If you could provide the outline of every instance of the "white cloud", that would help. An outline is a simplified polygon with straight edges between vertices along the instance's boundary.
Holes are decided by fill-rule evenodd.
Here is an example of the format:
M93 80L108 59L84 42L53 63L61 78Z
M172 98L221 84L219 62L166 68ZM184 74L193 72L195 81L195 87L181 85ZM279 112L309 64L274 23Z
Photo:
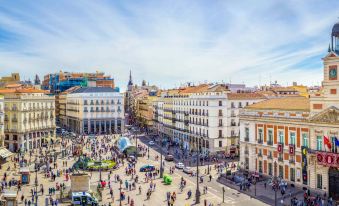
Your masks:
M221 81L244 82L251 85L277 80L283 83L295 81L305 84L319 83L322 77L320 56L325 54L331 28L339 11L338 3L334 1L324 6L321 1L297 1L252 1L216 1L212 4L194 1L147 2L141 3L124 1L123 3L114 5L104 1L81 1L47 2L22 3L15 6L11 3L0 5L0 28L17 35L13 41L2 42L0 29L0 76L17 70L27 77L37 73L41 75L61 70L76 71L91 71L100 70L113 75L119 86L124 87L127 82L129 69L131 69L138 84L143 79L165 87L171 87L187 81Z

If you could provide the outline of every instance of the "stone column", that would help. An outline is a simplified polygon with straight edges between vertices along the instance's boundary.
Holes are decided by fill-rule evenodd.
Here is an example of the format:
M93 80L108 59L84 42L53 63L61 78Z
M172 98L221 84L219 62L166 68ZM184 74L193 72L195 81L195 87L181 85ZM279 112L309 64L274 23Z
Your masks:
M100 119L99 124L99 133L101 134L102 131L101 130L102 127L101 126L102 121Z
M114 129L115 133L117 133L117 119L115 117L114 122L115 122Z

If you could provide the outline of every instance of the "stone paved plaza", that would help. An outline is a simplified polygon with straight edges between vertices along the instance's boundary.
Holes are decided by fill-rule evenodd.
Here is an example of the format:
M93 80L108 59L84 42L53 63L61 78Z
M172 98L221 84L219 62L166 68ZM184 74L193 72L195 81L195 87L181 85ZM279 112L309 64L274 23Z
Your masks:
M125 179L132 183L131 176L125 175L126 160L124 165L116 170L112 171L111 182L114 198L112 199L110 194L110 190L107 185L102 192L102 199L98 205L119 205L119 190L120 184L114 181L113 175L118 173L123 181L122 190L126 195L126 199L122 201L122 205L128 205L128 197L134 201L134 205L138 206L159 205L167 205L166 196L167 192L176 193L176 200L174 204L180 206L192 205L195 203L196 177L190 177L181 170L176 169L172 175L173 181L171 185L165 185L158 175L153 182L156 186L155 190L147 201L146 192L149 187L149 183L145 182L144 173L139 172L139 168L143 165L147 164L151 164L158 168L160 167L160 161L155 161L155 156L160 154L150 147L150 158L148 159L147 155L143 157L139 157L136 166L137 174L140 178L135 190L130 191L125 188ZM226 187L225 194L225 203L222 203L222 185L216 182L217 175L216 170L212 169L211 173L213 177L211 182L208 181L208 177L206 175L202 184L200 184L201 202L199 205L204 205L206 200L206 205L245 205L250 203L252 205L266 205L259 201L251 198L246 195L238 193L237 191ZM56 187L56 184L65 183L67 192L71 184L70 180L66 181L65 173L52 182L51 178L46 178L44 172L41 170L37 173L38 177L38 192L42 184L44 188L44 194L38 193L38 205L45 205L46 198L52 197L54 201L60 197L60 192L56 191L52 196L48 195L48 188ZM32 199L31 190L35 188L35 172L31 172L30 184L23 186L17 197L19 205L25 205L21 198L22 195L28 200ZM57 161L57 165L58 169L65 169L71 167L78 157L68 157L62 158L59 154ZM91 185L91 189L95 191L99 182L100 172L88 172L91 176L90 181ZM11 170L6 172L9 179L18 179L18 164L14 170L14 167L12 162ZM165 161L165 166L164 173L169 174L169 168L174 166L175 162L169 162ZM187 184L181 193L179 188L180 182L182 177L186 180ZM108 182L108 171L102 171L102 179ZM84 146L83 152L89 154L92 152L89 148ZM58 205L70 205L70 201L62 202L58 201ZM187 194L188 190L192 190L192 197L187 200ZM207 193L203 195L203 186L207 186ZM109 137L111 140L111 144L118 138L116 137ZM1 171L3 175L8 166L4 166ZM55 147L57 152L62 150L60 146ZM110 155L103 154L101 158L104 159ZM138 145L144 145L143 141L139 141ZM138 187L141 186L142 190L140 195ZM11 187L10 190L17 190L17 187ZM34 164L31 164L31 170L34 170ZM67 167L62 163L66 161ZM201 172L207 168L202 167ZM69 142L68 149L70 148L71 142ZM28 153L25 158L29 159ZM53 169L53 164L50 165ZM84 171L78 171L81 173ZM51 170L56 171L56 169Z

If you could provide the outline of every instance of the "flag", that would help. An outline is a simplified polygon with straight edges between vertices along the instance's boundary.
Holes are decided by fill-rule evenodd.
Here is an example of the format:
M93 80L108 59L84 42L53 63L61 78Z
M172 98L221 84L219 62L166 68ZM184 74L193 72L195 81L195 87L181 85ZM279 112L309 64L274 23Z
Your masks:
M336 136L335 138L334 136L335 140L335 144L338 148L339 145L339 141Z
M324 144L330 149L331 149L331 145L330 141L327 136L324 135L323 140L324 138Z

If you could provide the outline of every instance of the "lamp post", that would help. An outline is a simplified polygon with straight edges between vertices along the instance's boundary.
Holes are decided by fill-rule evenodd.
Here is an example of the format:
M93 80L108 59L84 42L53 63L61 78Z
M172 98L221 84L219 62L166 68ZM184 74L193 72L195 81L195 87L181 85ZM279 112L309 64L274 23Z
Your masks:
M150 157L149 150L150 148L148 143L148 145L148 160Z
M35 189L36 193L35 200L35 205L37 206L37 193L38 179L37 177L38 167L37 163L38 164L37 156L36 154L35 167L35 175L36 173L35 180Z
M210 173L210 160L209 151L207 151L207 155L208 167L208 176Z
M160 142L161 140L160 147L160 156L161 154L160 163L160 178L163 178L163 168L162 153L162 138L161 139ZM161 134L161 138L162 137L163 137L163 134Z
M122 200L121 196L122 186L122 181L121 179L119 183L120 183L119 191L120 191L119 197L120 201L119 206L122 206Z
M197 172L196 173L197 177L196 180L197 184L196 193L196 199L195 203L198 204L200 204L200 197L199 182L199 160L200 146L198 141L198 146L196 158L196 168Z
M137 139L137 135L135 135L135 142L136 146L135 155L136 161L138 158L138 148Z

